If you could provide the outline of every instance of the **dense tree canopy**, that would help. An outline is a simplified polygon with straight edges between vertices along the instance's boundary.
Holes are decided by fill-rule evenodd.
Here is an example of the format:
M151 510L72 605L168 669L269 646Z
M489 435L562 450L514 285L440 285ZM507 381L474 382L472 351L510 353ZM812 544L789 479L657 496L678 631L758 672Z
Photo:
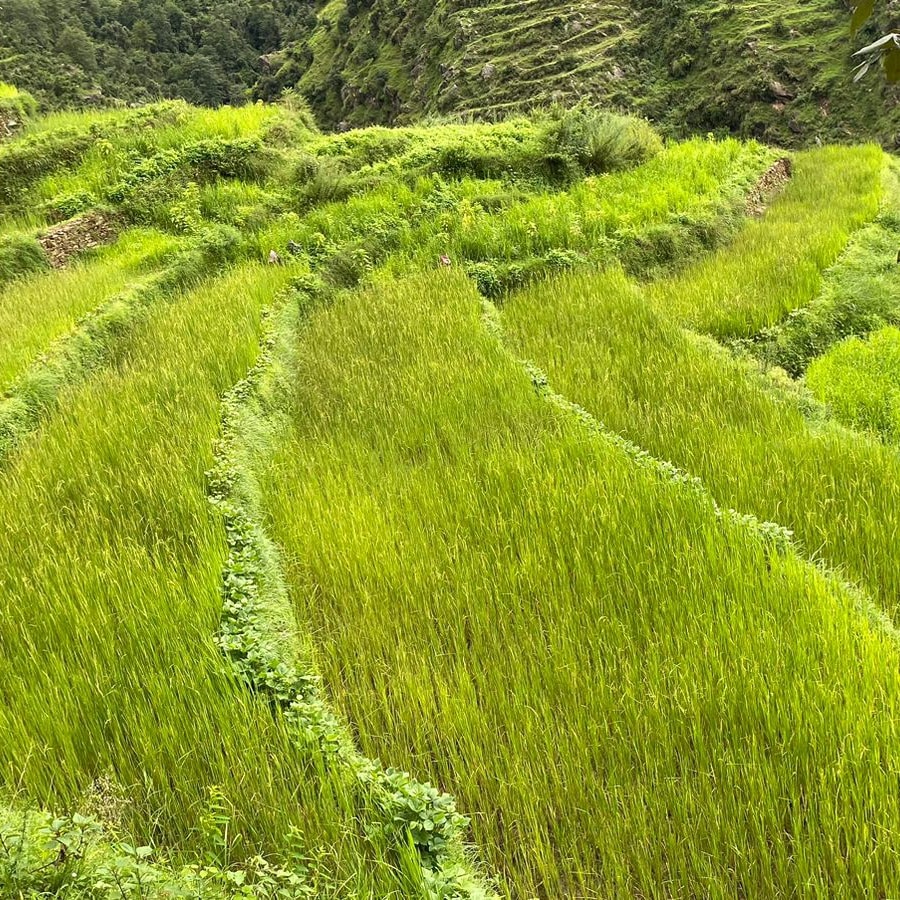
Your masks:
M114 99L136 102L158 97L180 96L198 104L213 105L241 101L266 68L266 55L302 35L316 0L73 0L4 0L0 6L0 79L27 87L48 107Z

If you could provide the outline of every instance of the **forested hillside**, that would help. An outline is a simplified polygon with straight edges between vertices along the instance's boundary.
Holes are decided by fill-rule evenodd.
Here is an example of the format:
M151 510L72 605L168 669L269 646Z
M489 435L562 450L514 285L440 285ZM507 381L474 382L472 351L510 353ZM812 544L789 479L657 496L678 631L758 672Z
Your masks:
M821 141L873 138L891 148L900 142L900 91L874 75L855 85L852 80L852 49L898 23L896 4L882 4L857 43L850 39L848 5L842 0L757 0L726 4L705 0L609 0L490 2L483 0L228 0L219 4L206 0L7 0L0 7L0 79L31 91L46 108L175 97L210 105L276 98L286 89L297 88L310 100L323 127L408 123L423 115L460 115L493 118L540 104L589 100L647 116L672 135L726 131L788 145L809 145Z
M288 43L302 40L315 20L315 0L75 0L5 0L0 6L0 78L32 91L46 107L108 103L112 101L144 102L161 97L182 97L192 102L214 105L243 101L265 65L262 57Z

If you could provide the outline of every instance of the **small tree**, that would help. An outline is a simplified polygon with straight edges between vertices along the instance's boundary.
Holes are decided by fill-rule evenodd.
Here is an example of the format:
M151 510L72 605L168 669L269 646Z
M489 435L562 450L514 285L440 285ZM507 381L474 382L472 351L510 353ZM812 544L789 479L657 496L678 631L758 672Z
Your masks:
M855 70L854 80L857 81L864 77L873 65L882 65L889 82L900 82L900 33L889 33L853 54L861 60ZM854 33L858 32L871 18L875 10L876 0L850 0L853 7L851 26Z

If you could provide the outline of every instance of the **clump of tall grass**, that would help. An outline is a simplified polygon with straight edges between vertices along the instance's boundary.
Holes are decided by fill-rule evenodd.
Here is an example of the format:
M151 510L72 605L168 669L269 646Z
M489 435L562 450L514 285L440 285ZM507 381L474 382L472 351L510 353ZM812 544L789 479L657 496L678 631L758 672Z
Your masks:
M0 288L4 287L7 283L15 279L38 272L48 267L47 257L38 241L30 235L20 234L13 234L0 237Z
M852 337L836 345L827 353L814 361L807 372L806 381L815 396L829 407L839 420L850 426L875 432L889 442L900 443L900 329L890 327L874 332L868 340Z
M562 158L574 160L580 170L588 174L599 174L633 167L647 161L662 150L662 140L649 123L642 119L618 115L583 106L555 113L547 127L546 141Z

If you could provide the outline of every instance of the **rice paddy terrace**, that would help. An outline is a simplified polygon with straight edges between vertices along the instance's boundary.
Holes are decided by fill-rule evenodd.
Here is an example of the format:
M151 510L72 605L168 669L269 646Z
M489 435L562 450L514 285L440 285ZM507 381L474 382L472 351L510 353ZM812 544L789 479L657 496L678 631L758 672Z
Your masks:
M786 155L748 140L663 141L644 121L581 109L484 125L374 128L323 136L301 102L206 110L171 101L134 110L23 116L0 148L0 897L339 898L892 897L900 890L900 633L900 365L900 167L876 145L832 146Z

